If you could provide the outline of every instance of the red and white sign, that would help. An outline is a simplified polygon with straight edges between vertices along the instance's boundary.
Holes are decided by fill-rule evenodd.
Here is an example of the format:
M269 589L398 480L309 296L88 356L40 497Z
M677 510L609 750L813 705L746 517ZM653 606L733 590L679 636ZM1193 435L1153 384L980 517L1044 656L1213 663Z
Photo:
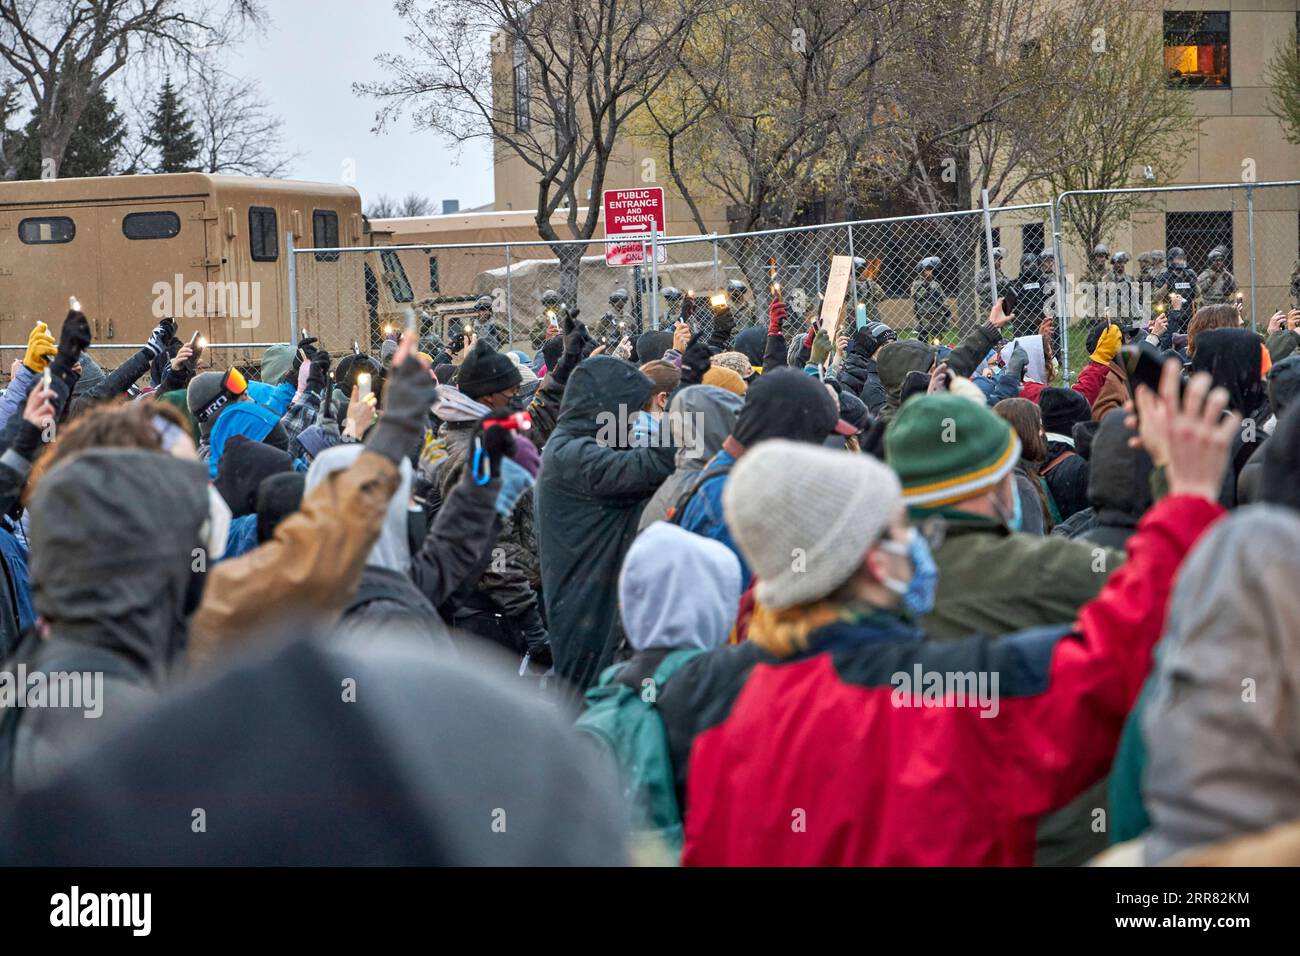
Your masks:
M646 264L652 232L657 232L659 239L665 235L665 209L663 187L647 187L639 189L613 189L604 191L605 262L610 266L634 266ZM660 244L657 248L657 259L661 264L666 262L666 249Z

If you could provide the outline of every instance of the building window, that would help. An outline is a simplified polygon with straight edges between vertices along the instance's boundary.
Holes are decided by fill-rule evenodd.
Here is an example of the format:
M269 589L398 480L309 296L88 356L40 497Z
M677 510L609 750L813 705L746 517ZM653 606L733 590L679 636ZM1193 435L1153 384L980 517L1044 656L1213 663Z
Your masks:
M430 289L433 294L437 294L440 292L439 285L439 269L437 256L428 256L429 267Z
M1221 246L1227 250L1227 268L1232 269L1233 231L1233 213L1229 211L1214 211L1210 212L1183 212L1166 214L1166 249L1180 247L1186 254L1188 266L1198 273L1208 267L1208 254L1215 248Z
M381 260L384 272L384 276L394 301L402 303L413 301L413 292L403 266L396 252L392 251L382 251Z
M1207 88L1230 88L1229 57L1229 14L1225 12L1164 12L1164 59L1170 85L1176 87Z
M20 221L18 233L20 241L26 244L54 244L70 242L75 236L75 224L71 218L63 217L49 217L45 218L27 218Z
M179 216L172 211L133 213L125 216L122 223L123 234L129 239L136 240L169 239L179 234L181 225Z
M521 132L527 131L530 126L529 104L530 98L528 67L523 44L517 41L514 45L513 66L512 70L513 84L514 130Z
M277 215L274 208L266 207L251 207L249 211L249 225L251 258L255 261L275 261L278 257Z
M338 216L336 212L327 210L313 210L313 245L317 248L339 248L339 237ZM316 261L334 262L338 260L340 253L315 253Z

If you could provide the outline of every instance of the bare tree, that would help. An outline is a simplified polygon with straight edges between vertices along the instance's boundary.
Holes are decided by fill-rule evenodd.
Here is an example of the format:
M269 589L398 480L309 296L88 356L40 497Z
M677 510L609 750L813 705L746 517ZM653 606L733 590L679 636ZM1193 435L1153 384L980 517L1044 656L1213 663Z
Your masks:
M284 177L299 157L299 153L286 153L283 141L283 119L271 112L268 102L262 99L255 81L231 76L218 69L209 67L193 71L187 89L188 105L201 141L199 163L205 172L274 177Z
M671 70L696 18L722 0L444 0L422 3L398 0L395 9L408 26L406 54L384 54L376 60L390 76L383 80L353 85L355 91L381 100L375 127L380 130L410 109L416 128L435 131L458 143L478 138L490 138L499 157L512 154L522 159L537 176L536 224L540 237L556 244L561 238L550 220L559 208L568 207L567 238L589 239L600 218L599 203L586 204L586 214L579 219L580 200L602 193L609 161L631 115L659 88ZM571 300L575 297L581 246L552 245L562 267L561 294ZM494 85L512 97L494 96Z
M379 194L366 206L365 215L371 219L382 219L395 218L401 215L397 201L385 194Z
M1119 7L1101 12L1085 54L1058 57L1062 70L1050 112L1076 145L1060 158L1055 151L1039 165L1054 194L1076 190L1120 189L1133 186L1169 182L1182 167L1185 153L1197 135L1197 118L1188 91L1170 87L1163 63L1163 39L1149 19ZM1148 206L1148 200L1138 192L1070 197L1064 218L1082 247L1090 250L1116 226ZM1054 37L1054 43L1077 44L1077 38Z
M1274 55L1267 64L1265 77L1270 87L1269 108L1281 123L1289 142L1300 146L1300 40L1294 31L1280 42Z
M31 99L37 121L42 163L58 168L70 139L91 99L101 91L105 83L127 65L128 59L145 54L184 61L228 43L246 26L263 22L264 12L256 0L41 0L0 0L0 58L16 73Z
M415 193L410 193L404 197L399 206L398 215L405 217L420 217L430 215L434 208L432 200L428 198Z

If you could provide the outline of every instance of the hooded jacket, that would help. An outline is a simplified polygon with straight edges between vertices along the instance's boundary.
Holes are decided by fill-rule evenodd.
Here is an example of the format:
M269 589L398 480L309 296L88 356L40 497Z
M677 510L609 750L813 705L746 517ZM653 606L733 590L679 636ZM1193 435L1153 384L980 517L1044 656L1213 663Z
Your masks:
M220 463L227 444L232 437L243 436L254 442L264 442L287 452L287 437L281 444L268 440L279 425L280 414L251 400L238 402L223 410L211 429L207 459L210 478L216 479Z
M1193 373L1203 371L1211 375L1214 385L1225 388L1229 396L1228 409L1254 422L1255 428L1239 428L1234 435L1220 499L1226 508L1237 504L1237 482L1241 471L1260 446L1263 436L1262 427L1269 415L1267 391L1262 372L1263 347L1259 336L1251 330L1240 328L1220 328L1198 334L1192 366Z
M752 642L698 656L678 670L658 701L676 765L681 753L686 772L685 865L1027 865L1033 858L1035 823L1039 815L1063 805L1105 773L1126 715L1150 667L1151 648L1160 634L1176 567L1207 526L1224 512L1203 498L1171 496L1152 509L1133 539L1129 559L1073 623L951 643L930 641L894 615L880 611L864 620L839 620L812 631L807 651L779 658ZM932 675L966 675L968 682L980 674L999 679L988 705L947 706L933 697Z
M1206 536L1188 558L1180 574L1142 712L1134 712L1146 745L1147 765L1139 780L1153 826L1145 838L1147 863L1159 864L1181 850L1300 819L1300 590L1295 587L1297 552L1300 548L1300 518L1290 511L1266 505L1241 509Z
M205 472L199 463L139 449L104 448L88 450L53 468L40 483L31 508L31 570L34 607L50 628L45 641L31 633L16 652L15 661L25 661L28 671L104 671L102 716L87 720L79 708L20 710L14 757L14 786L23 790L46 778L89 742L103 739L149 707L164 687L185 647L186 621L195 592L192 569L195 549L208 544L203 537L211 511Z
M1152 504L1150 481L1152 463L1145 451L1129 447L1129 439L1134 435L1124 424L1126 413L1117 409L1106 416L1093 439L1092 451L1089 459L1088 498L1094 517L1093 526L1079 535L1079 539L1102 547L1121 550L1136 528L1139 520Z
M287 453L242 435L233 435L226 443L214 484L230 508L234 518L255 514L257 489L263 479L272 475L291 471L294 463Z
M625 418L641 407L654 385L635 367L615 357L600 355L582 361L569 378L556 426L543 451L542 466L534 492L543 592L556 671L580 689L586 689L612 660L623 634L617 612L617 577L622 560L634 536L644 504L673 469L673 449L665 442L663 447L622 448L608 438L618 427L620 407Z
M744 401L742 397L715 386L698 385L682 388L673 398L666 421L676 451L675 468L655 492L643 510L638 528L642 532L654 522L667 519L669 510L689 484L720 449L724 440L731 431Z
M337 638L302 638L239 662L228 672L193 687L116 739L111 749L70 769L58 782L9 808L0 822L0 862L6 865L311 866L349 865L612 866L627 863L618 788L609 767L597 760L551 708L526 694L517 679L493 671L488 661L456 662L417 640L390 633L341 635ZM192 834L188 823L196 806L220 823L220 840ZM508 836L491 826L497 806L508 812ZM340 704L340 690L350 678L358 689L355 701Z
M884 345L876 352L876 360L880 381L885 393L885 402L880 414L882 421L891 419L901 403L901 392L904 380L910 371L929 372L934 362L934 349L926 343L911 339L901 339Z

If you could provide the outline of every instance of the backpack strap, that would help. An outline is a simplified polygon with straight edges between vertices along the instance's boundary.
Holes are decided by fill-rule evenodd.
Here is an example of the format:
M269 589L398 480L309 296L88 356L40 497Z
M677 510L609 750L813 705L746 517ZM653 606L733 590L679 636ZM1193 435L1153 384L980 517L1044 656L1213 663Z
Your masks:
M702 649L693 648L673 651L666 655L653 674L652 679L657 688L661 688L678 669L700 655L707 652Z
M1042 468L1039 471L1040 476L1044 477L1053 469L1062 462L1069 457L1078 454L1073 450L1067 448L1052 459Z
M711 470L705 468L700 474L678 498L668 510L666 520L671 524L681 525L686 508L697 493L705 483L715 477L728 475L734 463L730 463Z

